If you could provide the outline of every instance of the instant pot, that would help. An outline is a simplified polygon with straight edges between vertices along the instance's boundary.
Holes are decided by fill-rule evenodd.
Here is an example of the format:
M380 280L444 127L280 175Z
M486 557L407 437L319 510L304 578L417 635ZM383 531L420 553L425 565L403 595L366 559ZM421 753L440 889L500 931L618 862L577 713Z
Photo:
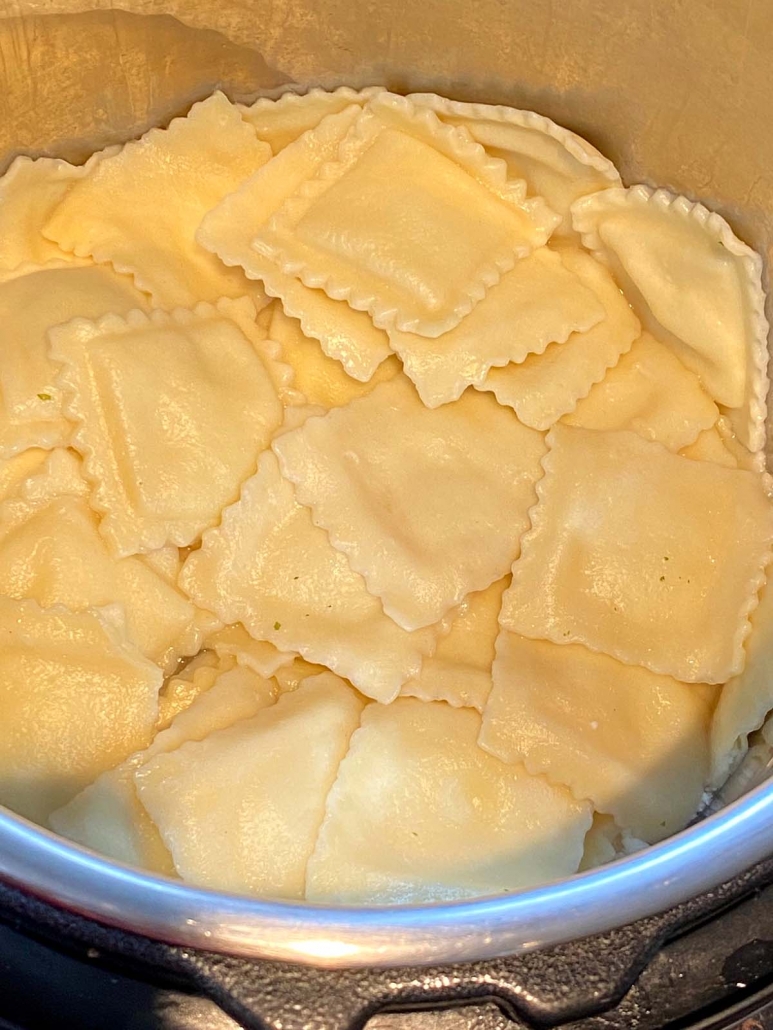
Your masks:
M540 888L483 901L411 908L350 910L258 901L197 889L111 864L5 812L0 818L0 1028L269 1028L284 1030L441 1030L568 1026L581 1030L713 1027L773 1028L773 784L763 784L669 840L600 869ZM164 124L219 86L235 101L312 86L383 84L396 92L435 91L456 99L500 103L536 110L586 137L616 163L626 183L655 183L708 203L768 260L773 239L773 6L765 0L563 0L478 0L473 5L446 0L123 0L118 9L112 0L5 0L0 5L0 164L3 171L17 153L82 161L93 151Z

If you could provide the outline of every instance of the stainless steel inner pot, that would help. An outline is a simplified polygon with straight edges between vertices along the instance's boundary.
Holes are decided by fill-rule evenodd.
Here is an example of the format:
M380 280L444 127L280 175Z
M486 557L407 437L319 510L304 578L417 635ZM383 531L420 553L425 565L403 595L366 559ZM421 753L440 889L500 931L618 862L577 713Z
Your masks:
M704 201L727 217L740 236L769 259L773 238L773 141L769 105L773 90L773 7L765 0L680 0L667 4L630 0L623 6L607 0L479 0L471 6L450 0L359 0L123 0L116 11L112 0L4 0L0 4L0 172L18 152L82 160L93 150L166 122L220 85L235 100L296 83L303 86L382 83L397 91L434 90L458 99L497 102L533 108L587 137L617 163L625 181L663 185ZM607 930L669 907L729 879L773 851L773 784L766 782L726 808L663 843L606 867L549 886L476 902L395 909L344 909L266 902L196 889L109 863L10 814L0 814L0 877L81 914L167 941L210 950L336 966L442 963L501 956Z

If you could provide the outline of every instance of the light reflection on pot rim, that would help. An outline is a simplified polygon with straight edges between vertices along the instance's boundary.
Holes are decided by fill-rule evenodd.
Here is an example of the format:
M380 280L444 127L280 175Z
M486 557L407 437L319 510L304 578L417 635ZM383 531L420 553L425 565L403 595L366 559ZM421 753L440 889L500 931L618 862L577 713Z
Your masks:
M0 808L0 878L58 906L106 924L170 943L217 952L334 967L420 965L489 959L535 949L602 932L663 911L727 881L773 853L773 782L767 782L711 817L654 846L613 863L548 885L483 900L387 908L346 908L261 900L201 889L177 881L153 876L104 859Z

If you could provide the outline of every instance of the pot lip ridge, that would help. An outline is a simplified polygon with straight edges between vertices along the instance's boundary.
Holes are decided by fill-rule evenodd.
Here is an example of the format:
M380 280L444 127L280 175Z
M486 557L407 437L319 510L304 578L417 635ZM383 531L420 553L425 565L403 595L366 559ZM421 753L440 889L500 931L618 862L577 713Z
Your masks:
M200 888L135 870L97 855L0 808L0 879L56 906L107 925L169 943L217 953L300 963L326 968L416 966L492 959L532 951L610 930L662 912L730 880L773 853L773 781L768 781L712 816L655 845L604 866L547 885L485 899L417 906L369 908L335 907L257 899Z

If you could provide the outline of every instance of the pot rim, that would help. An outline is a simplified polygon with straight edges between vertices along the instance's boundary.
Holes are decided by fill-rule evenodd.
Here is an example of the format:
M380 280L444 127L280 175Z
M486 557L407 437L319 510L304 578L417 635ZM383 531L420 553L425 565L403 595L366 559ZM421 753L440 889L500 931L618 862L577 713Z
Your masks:
M656 845L602 867L550 884L487 899L417 906L358 908L267 901L198 888L112 862L0 808L0 879L57 906L107 925L169 943L219 953L292 962L332 968L443 964L496 958L538 949L609 930L664 911L729 880L773 853L773 782L767 782L705 820Z

